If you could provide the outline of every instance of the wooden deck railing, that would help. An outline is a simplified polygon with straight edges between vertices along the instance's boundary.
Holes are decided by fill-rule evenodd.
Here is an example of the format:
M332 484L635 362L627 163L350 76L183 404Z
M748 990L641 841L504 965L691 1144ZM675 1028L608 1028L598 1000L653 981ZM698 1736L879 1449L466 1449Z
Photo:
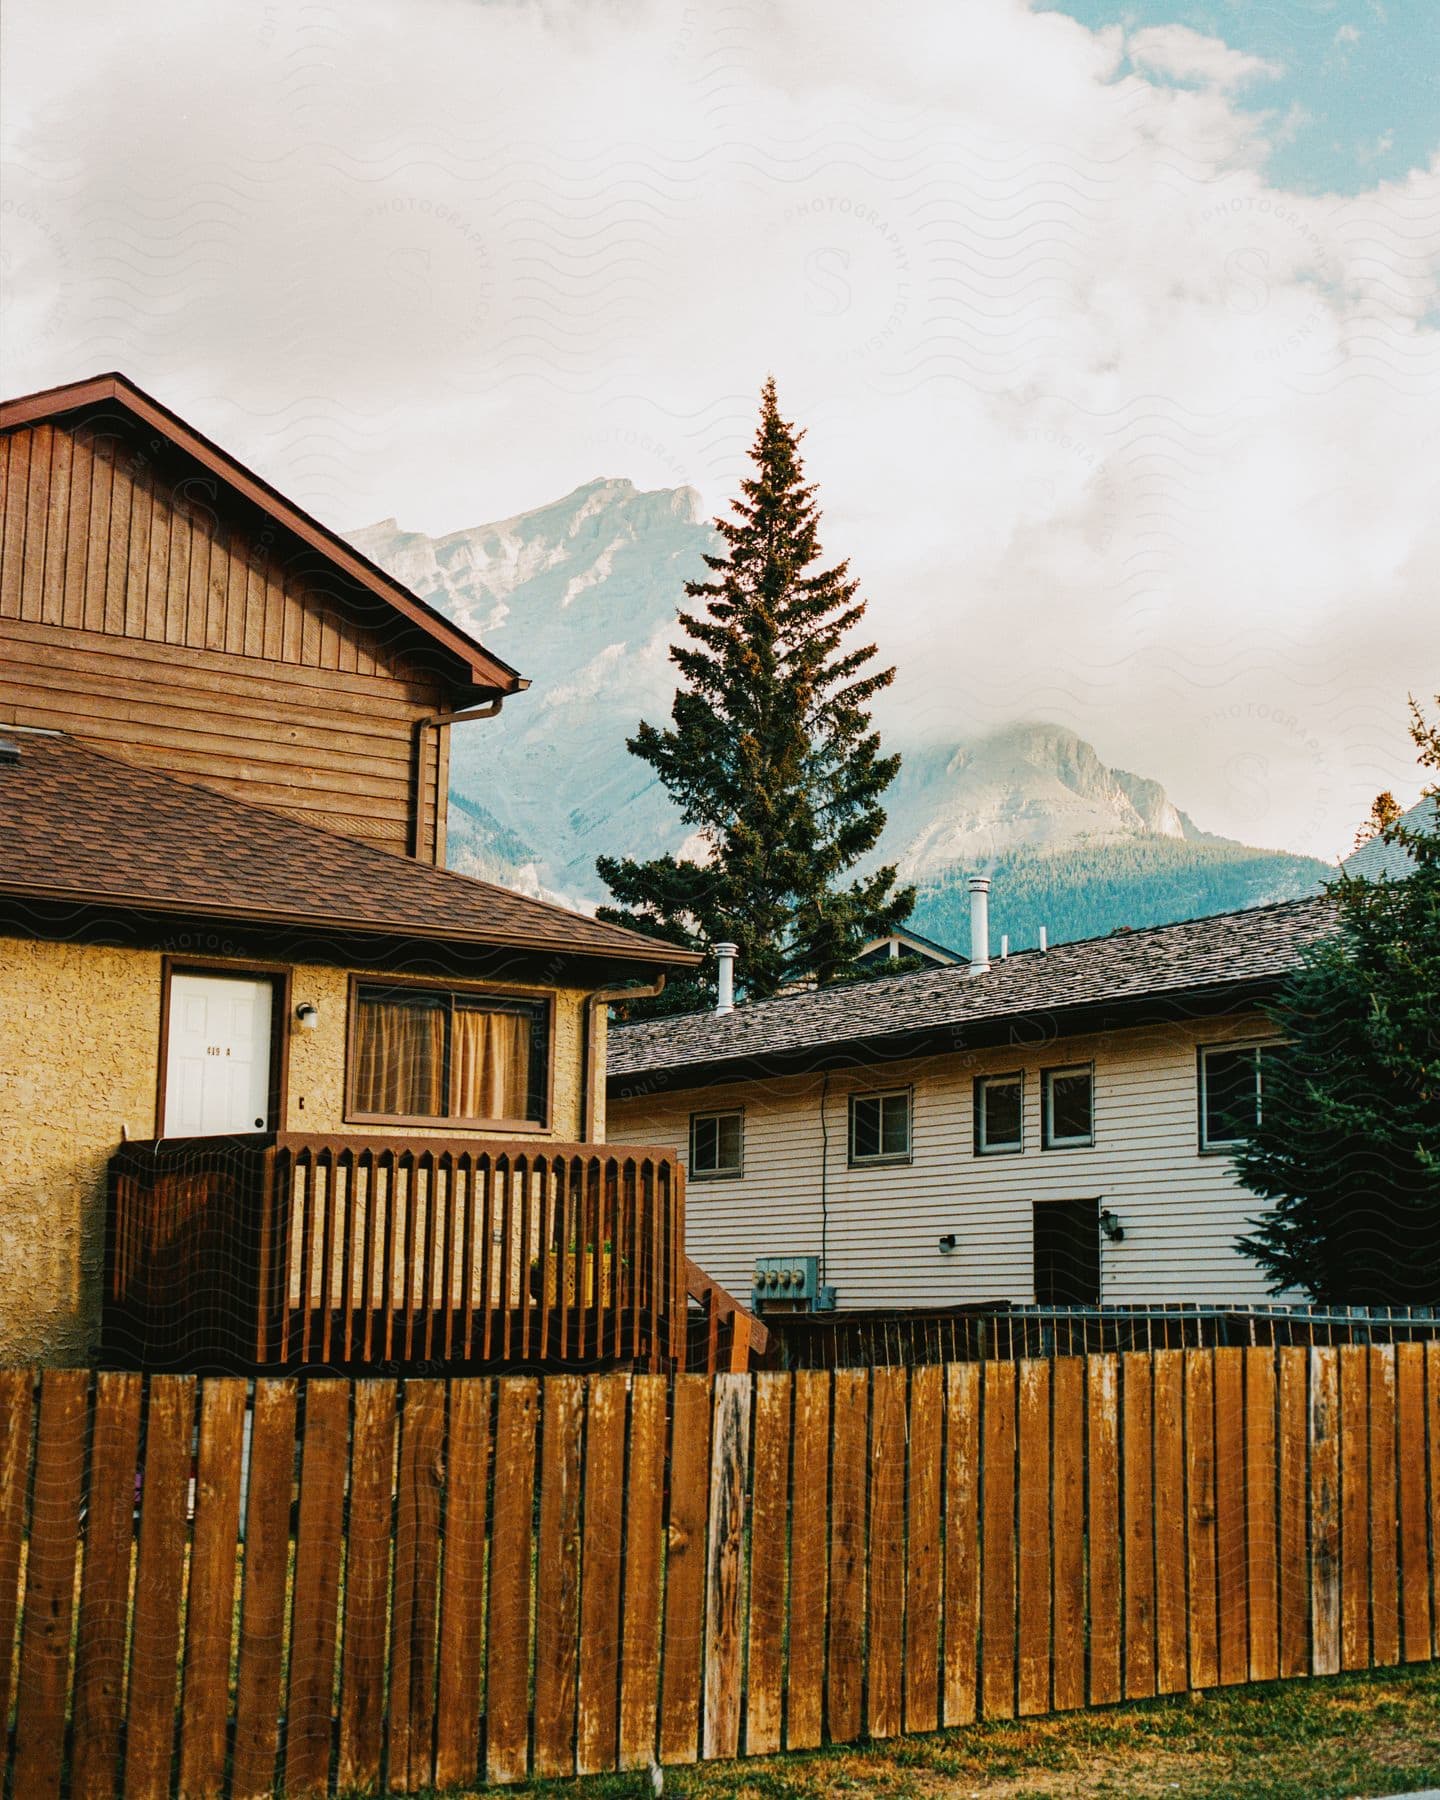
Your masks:
M685 1366L687 1307L683 1176L672 1154L661 1149L508 1141L425 1141L286 1133L275 1136L127 1143L111 1161L104 1348L108 1360L152 1369L461 1368L628 1365L661 1370Z

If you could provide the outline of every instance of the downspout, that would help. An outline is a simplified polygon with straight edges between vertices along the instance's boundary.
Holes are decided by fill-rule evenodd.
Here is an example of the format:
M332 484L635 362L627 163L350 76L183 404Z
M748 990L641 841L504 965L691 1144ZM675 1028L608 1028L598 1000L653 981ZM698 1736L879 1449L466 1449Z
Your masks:
M455 723L492 718L500 713L506 696L498 693L489 703L456 712L442 712L417 719L412 728L412 791L414 795L414 807L410 854L413 859L420 860L422 807L420 798L424 764L424 747L423 732L428 728L440 728ZM436 795L437 845L440 840L440 817L447 798L438 792L438 761L437 757L437 790ZM515 691L522 691L531 684L526 679Z
M663 972L652 984L609 988L598 990L587 997L582 1035L582 1100L581 1141L587 1143L592 1141L595 1125L595 1098L594 1087L596 1022L601 1007L627 1000L655 998L665 989L667 977Z

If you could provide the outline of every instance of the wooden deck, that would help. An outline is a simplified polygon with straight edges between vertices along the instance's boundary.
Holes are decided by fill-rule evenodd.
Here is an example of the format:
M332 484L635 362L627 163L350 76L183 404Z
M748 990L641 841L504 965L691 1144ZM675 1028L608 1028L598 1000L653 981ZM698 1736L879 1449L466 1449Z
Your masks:
M689 1270L684 1250L684 1176L672 1152L644 1147L286 1134L136 1142L123 1145L111 1160L102 1353L107 1364L151 1370L373 1371L627 1366L662 1371L686 1367Z

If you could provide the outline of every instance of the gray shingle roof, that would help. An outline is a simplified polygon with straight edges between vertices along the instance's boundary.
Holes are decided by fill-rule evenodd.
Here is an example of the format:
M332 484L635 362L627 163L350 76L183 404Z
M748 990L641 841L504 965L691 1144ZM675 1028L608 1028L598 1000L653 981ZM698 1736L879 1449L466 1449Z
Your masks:
M727 1016L699 1013L614 1026L609 1035L608 1074L612 1083L664 1070L786 1058L832 1046L1043 1015L1047 1017L1139 1002L1221 994L1271 984L1297 966L1304 948L1335 932L1336 913L1331 901L1320 896L1016 954L975 977L962 965L789 995L738 1008Z

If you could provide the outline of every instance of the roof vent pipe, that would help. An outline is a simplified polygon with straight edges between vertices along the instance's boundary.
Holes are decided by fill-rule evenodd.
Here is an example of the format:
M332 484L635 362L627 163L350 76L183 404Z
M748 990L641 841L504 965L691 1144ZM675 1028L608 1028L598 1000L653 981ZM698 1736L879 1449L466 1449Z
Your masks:
M1007 960L1009 955L1009 941L1008 934L1002 934L1000 955L1002 960Z
M1046 926L1042 925L1039 928L1039 933L1038 948L1041 953L1045 953L1048 948L1048 939Z
M971 925L970 960L970 972L977 975L988 971L990 967L988 917L988 899L990 879L984 876L972 876L969 881Z
M717 962L717 997L715 1011L717 1016L731 1013L734 1008L734 967L738 946L732 942L722 942L714 946Z

